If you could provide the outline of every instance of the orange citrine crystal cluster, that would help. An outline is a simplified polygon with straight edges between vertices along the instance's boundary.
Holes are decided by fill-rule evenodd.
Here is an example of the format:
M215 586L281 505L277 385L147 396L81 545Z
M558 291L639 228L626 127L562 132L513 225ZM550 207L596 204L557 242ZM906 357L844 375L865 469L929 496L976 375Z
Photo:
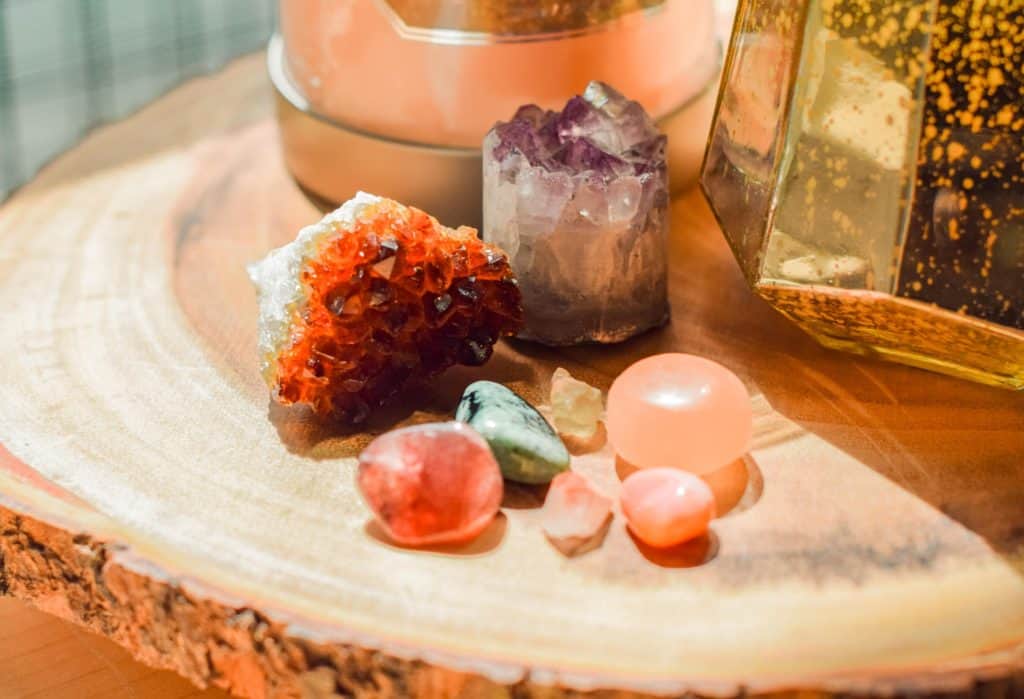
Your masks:
M431 377L456 364L479 365L487 361L498 338L515 332L522 322L521 295L504 252L481 241L473 228L447 229L423 211L385 199L373 198L348 219L336 212L323 220L314 240L301 235L294 245L306 245L296 264L280 267L298 273L298 302L293 302L287 328L265 371L280 403L307 403L317 414L358 422L411 381ZM260 294L275 293L264 285Z

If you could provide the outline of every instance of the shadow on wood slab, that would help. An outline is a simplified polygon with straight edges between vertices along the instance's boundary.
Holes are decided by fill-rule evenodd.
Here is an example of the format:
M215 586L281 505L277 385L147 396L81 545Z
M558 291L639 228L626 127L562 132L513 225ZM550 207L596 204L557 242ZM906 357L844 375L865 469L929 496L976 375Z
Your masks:
M679 351L669 348L672 336L667 327L650 330L634 338L616 344L600 344L594 343L555 348L528 341L515 339L509 341L510 346L520 355L554 368L560 366L567 368L574 377L598 388L606 393L614 378L639 358L667 351ZM550 384L550 375L547 375L544 383L546 391Z
M417 382L410 385L384 406L370 414L366 421L355 425L318 417L307 407L302 405L284 406L268 399L267 418L274 426L282 442L289 451L304 457L316 459L355 458L374 437L401 426L451 420L463 392L470 383L483 379L499 381L512 386L533 382L533 369L510 353L499 348L490 362L482 367L455 367L429 383Z
M358 425L348 425L318 417L308 407L300 405L284 406L269 399L267 413L268 419L274 426L282 443L290 452L311 459L355 458L377 435L408 420L414 414L414 408L407 404L376 414L373 421Z
M707 564L717 556L720 547L718 538L711 530L704 536L671 547L659 548L648 545L635 536L633 532L627 529L640 554L649 562L659 567L676 569L693 568Z
M371 520L365 525L364 530L367 536L381 544L393 549L414 554L423 554L440 555L452 557L476 557L486 555L497 549L503 541L507 532L508 520L504 514L499 512L492 522L479 536L468 542L457 544L441 544L416 547L404 546L393 541L377 521Z
M720 518L745 511L754 506L761 497L764 487L763 475L754 458L749 454L722 468L702 476L702 478L712 490L716 504L716 517Z
M506 341L499 341L494 348L494 353L487 363L480 367L454 366L432 382L433 408L452 416L467 386L475 381L486 380L502 383L518 393L531 403L539 402L535 386L537 382L536 367L512 350Z
M549 484L526 484L513 482L505 480L502 504L503 508L522 510L527 509L537 509L542 506L547 495Z
M982 539L1024 578L1024 394L979 385L918 370L814 348L806 349L807 355L831 352L831 372L815 370L797 353L782 378L779 368L760 367L758 383L774 409L851 456ZM992 438L979 440L976 435L988 432Z

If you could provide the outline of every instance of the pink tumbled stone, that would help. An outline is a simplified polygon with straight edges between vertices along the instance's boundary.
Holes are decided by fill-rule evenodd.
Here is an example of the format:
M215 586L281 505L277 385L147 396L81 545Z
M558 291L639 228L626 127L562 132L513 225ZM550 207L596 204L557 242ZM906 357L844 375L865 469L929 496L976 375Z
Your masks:
M620 499L623 512L631 531L641 540L651 546L661 548L677 545L705 534L709 524L715 515L715 501L711 490L700 478L690 473L670 468L654 468L634 472L623 481Z
M488 445L478 433L463 423L452 422L410 426L385 433L374 440L359 456L358 486L375 517L391 538L398 543L411 546L462 542L473 538L486 528L498 511L503 493L503 482L499 468Z
M718 363L698 356L674 353L651 356L630 366L614 381L608 393L606 423L609 440L620 457L640 468L669 467L684 469L701 475L729 464L748 450L752 434L752 412L746 388L737 376Z
M571 539L587 539L598 533L610 515L612 501L594 488L587 479L578 473L569 471L558 474L551 483L542 510L542 526L549 537L556 540Z

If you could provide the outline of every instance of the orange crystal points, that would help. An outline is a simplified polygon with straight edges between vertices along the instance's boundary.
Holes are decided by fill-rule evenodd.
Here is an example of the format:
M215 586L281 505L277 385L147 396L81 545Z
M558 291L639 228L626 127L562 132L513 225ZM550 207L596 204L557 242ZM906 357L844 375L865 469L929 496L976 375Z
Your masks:
M306 302L292 321L291 344L278 353L276 368L277 396L280 403L306 403L318 414L358 423L412 380L432 377L455 364L478 365L488 361L497 338L514 333L521 326L521 295L505 254L497 248L483 243L472 228L447 229L423 211L381 198L367 207L339 234L324 239L301 271L300 281Z

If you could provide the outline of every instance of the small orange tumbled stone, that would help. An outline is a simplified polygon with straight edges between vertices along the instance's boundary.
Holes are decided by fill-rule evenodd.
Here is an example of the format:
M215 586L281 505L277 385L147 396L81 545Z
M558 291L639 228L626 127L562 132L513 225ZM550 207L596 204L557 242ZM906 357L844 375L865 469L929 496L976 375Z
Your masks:
M620 499L623 513L630 529L641 541L658 548L670 547L706 534L710 521L715 517L715 502L712 492L706 483L693 474L670 468L654 468L634 472L623 481Z
M620 457L640 468L673 467L699 474L710 472L733 462L748 450L752 434L752 412L746 388L736 375L716 362L693 355L673 353L652 356L637 362L625 370L613 383L608 393L606 424L609 440Z

